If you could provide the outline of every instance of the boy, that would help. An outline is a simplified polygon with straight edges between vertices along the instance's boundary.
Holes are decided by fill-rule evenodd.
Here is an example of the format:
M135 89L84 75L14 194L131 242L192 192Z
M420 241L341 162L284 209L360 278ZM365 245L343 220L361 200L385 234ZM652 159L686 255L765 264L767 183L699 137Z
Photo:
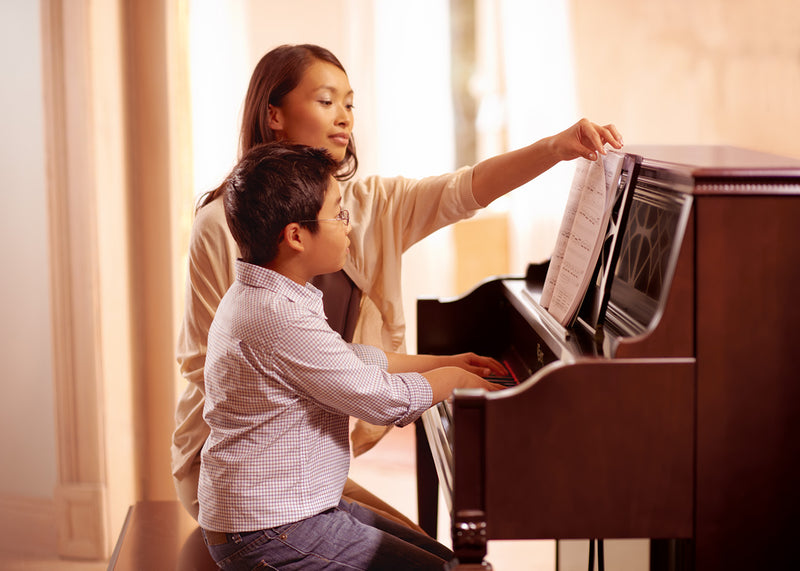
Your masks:
M349 243L349 214L340 208L341 194L333 175L339 165L323 150L284 143L270 143L250 150L230 175L224 197L226 218L242 257L236 262L236 280L221 301L210 330L205 373L206 398L204 417L212 431L203 449L199 484L200 522L213 559L226 569L251 569L260 564L278 568L327 569L438 569L453 556L450 550L430 538L340 499L349 466L348 416L354 416L375 424L406 426L433 404L447 398L456 387L496 388L476 374L504 373L503 366L492 359L469 354L448 357L386 354L376 348L347 344L326 324L320 292L308 283L315 275L337 271L343 266Z

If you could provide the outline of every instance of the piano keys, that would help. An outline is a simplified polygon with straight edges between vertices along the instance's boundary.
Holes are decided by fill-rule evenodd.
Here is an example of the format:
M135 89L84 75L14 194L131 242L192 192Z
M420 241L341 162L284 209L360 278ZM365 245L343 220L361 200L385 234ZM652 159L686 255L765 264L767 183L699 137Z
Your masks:
M732 147L670 147L627 147L612 219L592 284L573 327L564 328L538 304L547 265L531 265L525 277L489 279L459 299L418 299L418 352L440 354L472 351L502 359L519 384L497 393L459 389L450 400L426 412L418 426L418 483L421 526L435 534L437 478L450 512L455 564L483 564L488 540L504 539L651 538L658 554L667 540L680 547L681 559L668 564L653 555L651 569L780 569L794 553L791 548L800 528L800 379L793 354L800 346L800 306L796 303L800 272L800 161Z

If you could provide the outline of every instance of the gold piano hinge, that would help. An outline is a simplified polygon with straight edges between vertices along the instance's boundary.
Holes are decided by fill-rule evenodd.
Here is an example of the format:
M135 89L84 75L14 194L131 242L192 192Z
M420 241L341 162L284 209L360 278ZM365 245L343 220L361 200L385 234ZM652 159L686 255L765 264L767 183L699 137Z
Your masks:
M594 340L597 347L602 347L604 339L604 329L603 324L598 324L595 331Z
M536 351L537 359L537 370L543 367L544 367L544 351L543 351L540 343L537 343Z

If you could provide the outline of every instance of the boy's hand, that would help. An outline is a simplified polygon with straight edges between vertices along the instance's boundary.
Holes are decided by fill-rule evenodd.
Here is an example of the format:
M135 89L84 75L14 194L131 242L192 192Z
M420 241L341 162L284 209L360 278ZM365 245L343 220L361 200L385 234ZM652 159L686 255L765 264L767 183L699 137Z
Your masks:
M447 365L422 373L432 388L432 405L451 397L453 390L459 388L478 388L490 391L502 390L503 386L487 381L479 375L471 372L462 367L454 365ZM442 358L453 361L463 357L469 360L479 356L472 354L465 354ZM483 358L478 358L482 363Z
M509 374L505 367L498 361L492 358L481 356L470 352L444 357L445 361L442 365L451 366L456 366L481 377L496 376L506 376Z
M483 388L490 392L502 390L507 387L505 385L492 382L485 379L481 379L484 383L478 388Z

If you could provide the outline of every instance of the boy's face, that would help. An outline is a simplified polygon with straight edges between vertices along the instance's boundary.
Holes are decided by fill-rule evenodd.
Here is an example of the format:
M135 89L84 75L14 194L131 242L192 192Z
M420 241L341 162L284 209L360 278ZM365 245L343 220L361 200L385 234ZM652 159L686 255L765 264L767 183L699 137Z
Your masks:
M331 177L324 201L317 218L319 222L319 231L312 235L313 251L309 251L309 260L315 276L341 270L348 254L350 225L341 220L335 218L341 214L341 193L338 181Z

